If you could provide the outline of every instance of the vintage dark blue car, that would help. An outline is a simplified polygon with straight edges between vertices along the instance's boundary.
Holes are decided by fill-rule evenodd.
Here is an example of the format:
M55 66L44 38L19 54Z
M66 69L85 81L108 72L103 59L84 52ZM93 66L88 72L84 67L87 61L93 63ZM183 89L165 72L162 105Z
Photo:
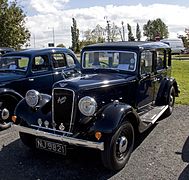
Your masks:
M80 65L75 56L73 52L65 48L47 48L45 49L32 49L16 52L9 53L2 56L0 60L0 129L4 129L10 126L11 123L9 121L17 104L23 97L29 89L34 89L39 91L43 93L51 94L52 90L52 86L55 82L71 76L75 75Z
M78 146L92 148L100 150L103 164L106 167L113 170L119 170L125 166L133 150L136 135L145 131L158 120L160 116L164 115L164 117L168 116L172 113L175 99L179 92L176 80L171 75L171 50L169 46L160 42L115 42L111 43L107 43L92 45L83 48L81 55L82 76L66 80L60 81L54 84L52 96L40 93L34 90L28 91L24 99L18 104L13 119L15 123L14 127L19 130L21 139L25 145L34 148L42 149L62 154L66 154L70 147L76 147Z

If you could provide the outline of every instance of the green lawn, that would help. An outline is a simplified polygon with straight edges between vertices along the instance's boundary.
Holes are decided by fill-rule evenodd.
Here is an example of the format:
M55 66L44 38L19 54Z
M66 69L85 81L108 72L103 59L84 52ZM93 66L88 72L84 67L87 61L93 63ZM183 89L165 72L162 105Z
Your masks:
M181 92L179 95L180 96L176 98L176 103L179 104L185 104L189 105L189 60L182 60L184 61L177 60L173 60L172 63L172 75L177 81L179 85L179 88Z

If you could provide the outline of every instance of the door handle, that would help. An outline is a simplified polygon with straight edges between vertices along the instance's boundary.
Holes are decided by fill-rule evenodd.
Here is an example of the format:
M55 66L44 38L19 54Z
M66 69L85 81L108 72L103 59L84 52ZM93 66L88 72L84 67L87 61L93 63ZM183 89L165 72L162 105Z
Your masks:
M35 80L33 78L29 78L30 83L31 82Z

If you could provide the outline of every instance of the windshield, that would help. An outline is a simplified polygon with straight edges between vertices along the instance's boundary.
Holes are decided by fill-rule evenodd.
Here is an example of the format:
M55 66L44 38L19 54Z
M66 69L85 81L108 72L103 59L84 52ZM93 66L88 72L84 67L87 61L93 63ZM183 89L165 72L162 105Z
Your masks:
M132 72L136 70L137 55L135 52L127 51L87 51L89 52L84 52L82 59L82 65L84 69L111 69L128 71Z
M28 57L18 56L9 56L5 57L1 57L0 62L0 71L7 70L12 71L10 70L19 71L23 71L23 72L27 70L28 65L29 61L29 58Z

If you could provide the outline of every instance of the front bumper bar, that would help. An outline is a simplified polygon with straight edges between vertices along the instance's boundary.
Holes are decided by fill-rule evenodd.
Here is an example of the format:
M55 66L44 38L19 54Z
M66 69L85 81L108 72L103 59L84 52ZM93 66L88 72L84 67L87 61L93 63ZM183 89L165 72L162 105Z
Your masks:
M21 132L33 135L39 137L44 137L53 140L57 140L61 142L65 142L71 144L69 145L74 145L84 147L97 149L103 151L104 149L104 142L97 142L89 141L81 139L79 139L71 137L64 136L46 132L39 130L34 129L25 127L18 125L14 125L16 124L12 125L13 128L18 131Z
M0 130L4 130L10 128L12 124L12 122L7 122L9 123L0 123Z

